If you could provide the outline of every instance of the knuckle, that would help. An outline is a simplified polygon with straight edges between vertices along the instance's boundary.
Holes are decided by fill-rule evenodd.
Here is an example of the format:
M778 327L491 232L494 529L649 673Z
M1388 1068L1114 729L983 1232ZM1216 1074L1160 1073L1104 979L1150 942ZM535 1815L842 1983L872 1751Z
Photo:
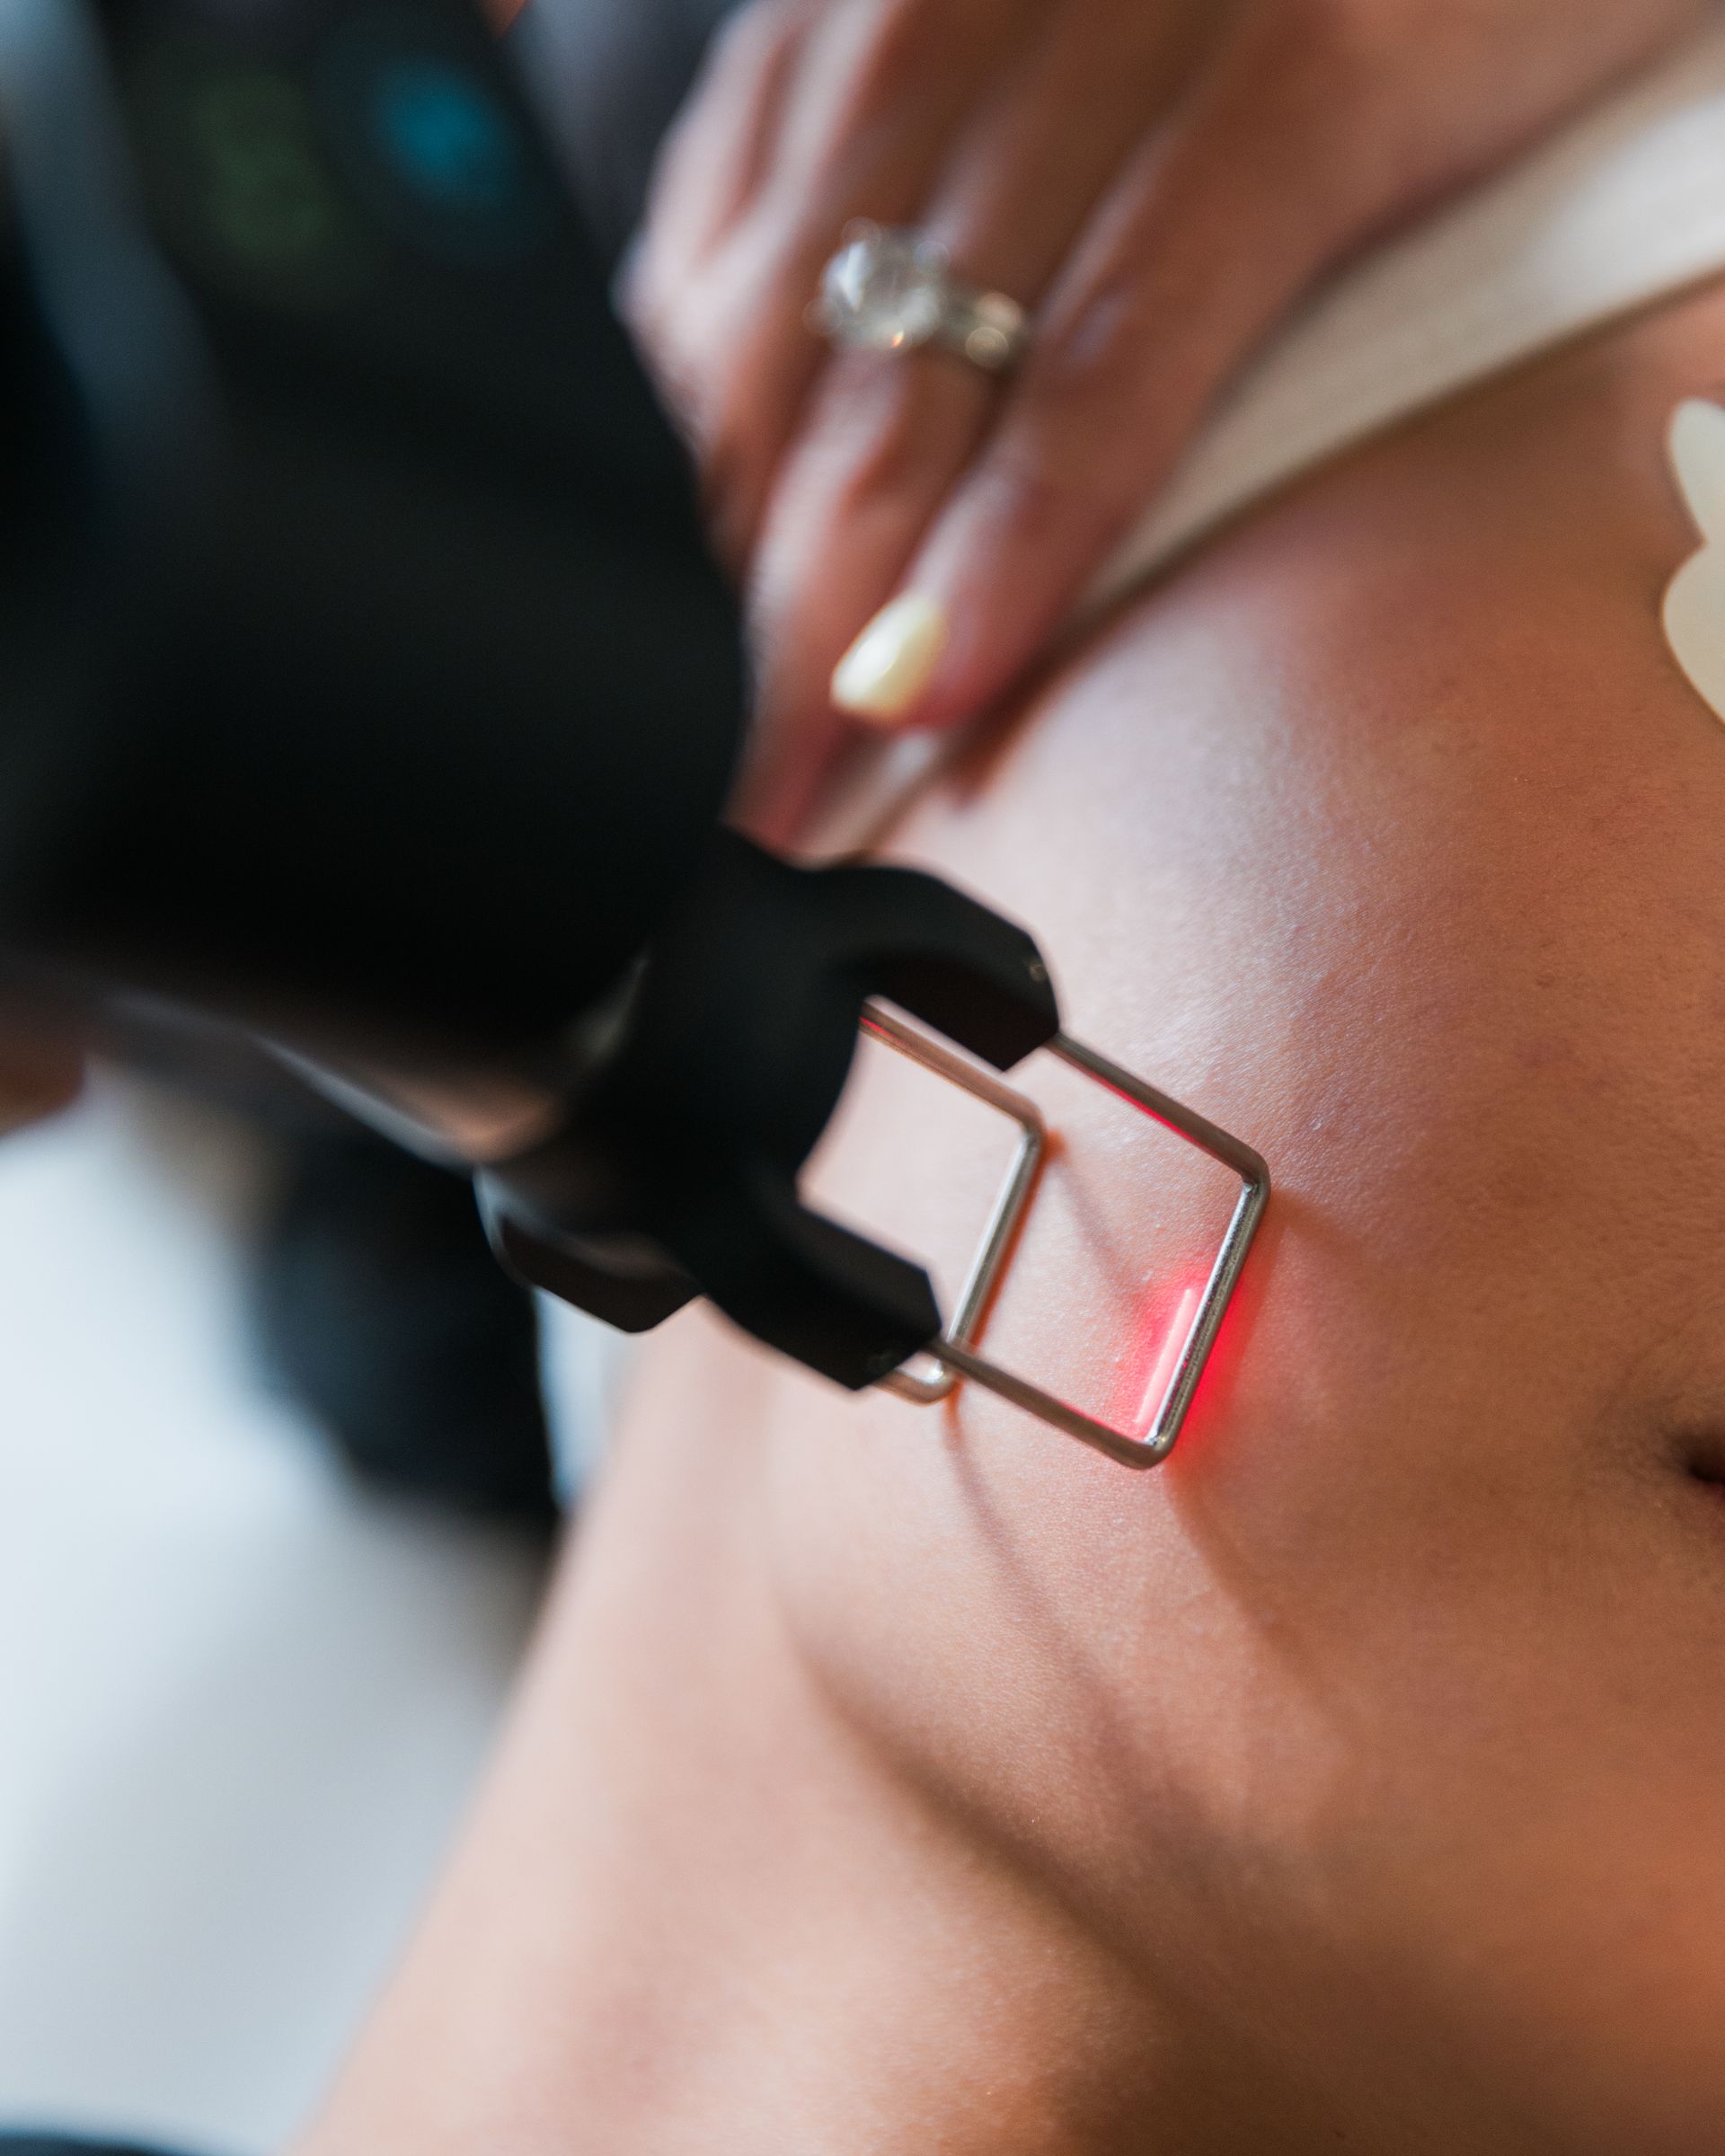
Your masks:
M907 64L919 57L942 11L941 0L931 5L919 4L917 0L875 0L871 28L865 49L865 67L873 76L897 82Z
M824 434L842 478L844 512L879 519L923 509L954 482L975 445L988 408L986 390L942 362L882 366L873 355L858 355L828 367L815 429Z
M903 98L908 86L940 79L967 64L973 44L974 8L964 0L869 0L870 13L854 83L855 102L867 108Z
M901 410L874 415L873 423L859 428L846 493L848 501L859 508L867 504L906 501L920 495L926 488L929 465L925 429L917 424L914 416Z
M686 292L679 298L671 288L654 279L645 267L621 298L625 323L648 358L656 367L680 376L694 371L690 364L698 347L698 338L689 320L689 299Z
M1151 269L1146 265L1119 263L1086 292L1081 305L1057 323L1050 323L1028 368L1022 390L1026 400L1053 420L1076 398L1110 397L1141 360Z
M1299 173L1298 199L1314 230L1345 229L1362 207L1392 191L1407 151L1405 95L1411 54L1418 45L1402 0L1264 0L1245 35L1243 110L1235 112L1236 131L1251 131L1251 163L1280 177Z
M703 464L717 484L730 486L755 464L761 432L751 399L739 380L703 378L686 364L681 379L687 420Z
M713 332L712 314L698 287L653 314L637 332L661 396L702 460L739 455L742 444L752 437L748 422L754 410L742 365L719 358L728 348Z
M828 366L806 433L835 480L845 508L856 508L882 496L898 494L913 484L924 438L899 371L882 369L865 354L839 358Z
M1280 10L1287 18L1294 32L1317 62L1327 69L1347 72L1372 60L1384 44L1386 16L1392 13L1379 0L1280 0Z
M1401 7L1376 0L1269 0L1257 14L1255 48L1260 84L1278 102L1302 117L1335 116L1340 100L1351 110L1376 98L1393 78L1409 43Z
M749 4L725 16L712 36L703 68L701 88L730 80L739 70L750 72L764 60L773 56L792 26L792 12L783 0L749 0Z
M985 522L1021 540L1098 537L1114 529L1139 506L1146 490L1146 465L1152 436L1142 417L1142 365L1129 376L1122 372L1119 396L1061 395L1025 405L1003 429L986 452L972 491Z
M659 259L659 250L645 238L625 257L614 287L616 306L624 323L640 342L650 347L668 310L665 302L669 283Z

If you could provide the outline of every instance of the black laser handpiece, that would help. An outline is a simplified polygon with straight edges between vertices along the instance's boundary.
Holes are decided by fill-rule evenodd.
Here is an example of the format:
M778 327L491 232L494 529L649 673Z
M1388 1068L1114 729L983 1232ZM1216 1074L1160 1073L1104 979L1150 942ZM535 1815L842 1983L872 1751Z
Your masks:
M5 86L15 201L1 273L0 426L13 452L0 535L0 969L58 998L162 997L260 1033L381 1125L476 1168L494 1242L522 1275L632 1330L704 1294L758 1339L852 1388L886 1380L926 1399L970 1375L1129 1464L1153 1464L1172 1446L1264 1200L1262 1164L1244 1147L1064 1037L1046 967L1028 936L933 878L879 866L795 870L721 827L744 734L746 684L736 606L705 551L686 464L609 309L605 278L528 95L468 0L104 0ZM887 999L997 1070L1049 1045L1238 1170L1242 1201L1164 1398L1144 1432L1112 1431L987 1365L976 1351L982 1301L1029 1181L998 1212L979 1290L945 1329L924 1270L804 1206L797 1177L834 1111L873 998ZM941 1355L933 1380L903 1370L927 1348ZM961 1078L970 1064L907 1038Z
M702 543L685 463L608 309L602 273L500 53L464 0L332 5L114 0L86 19L99 34L19 89L11 119L30 271L85 424L59 455L82 470L83 529L62 535L56 609L64 621L51 699L25 712L7 695L2 879L7 941L317 1038L526 1049L610 991L686 885L724 803L741 739L745 689L735 608Z

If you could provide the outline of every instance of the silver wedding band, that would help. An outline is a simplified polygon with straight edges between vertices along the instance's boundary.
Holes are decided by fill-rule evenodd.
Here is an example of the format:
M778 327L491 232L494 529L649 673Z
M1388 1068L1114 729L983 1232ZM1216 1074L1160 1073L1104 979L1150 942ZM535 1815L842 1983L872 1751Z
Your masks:
M808 311L809 326L840 348L903 353L931 346L949 351L991 375L1008 374L1022 359L1029 335L1025 310L1008 296L969 286L953 275L946 250L914 227L886 228L864 220L846 226L842 243L823 271L819 296Z

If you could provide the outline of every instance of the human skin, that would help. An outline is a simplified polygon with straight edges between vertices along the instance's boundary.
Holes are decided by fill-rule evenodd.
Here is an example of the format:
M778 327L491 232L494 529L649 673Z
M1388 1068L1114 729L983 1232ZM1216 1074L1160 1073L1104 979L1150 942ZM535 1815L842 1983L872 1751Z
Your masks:
M894 843L1037 927L1075 1029L1259 1145L1277 1175L1274 1206L1185 1442L1165 1470L1137 1477L974 1392L951 1415L830 1392L691 1314L655 1345L602 1492L581 1524L488 1790L422 1932L303 2156L1238 2156L1238 2152L1712 2156L1725 2099L1725 732L1678 676L1657 626L1662 586L1694 543L1660 455L1669 410L1715 377L1725 295L1674 305L1407 428L1263 508L1084 645L991 755L918 808ZM1116 1102L1050 1092L1064 1141L988 1344L1105 1401L1150 1281L1190 1264L1208 1224ZM978 1213L1004 1144L988 1122L952 1135L898 1070L870 1070L821 1187L921 1248L947 1248Z
M993 703L1038 654L1153 496L1238 367L1336 261L1498 165L1699 23L1704 0L750 0L728 24L668 142L627 287L633 323L697 453L715 532L751 592L758 713L739 808L767 837L792 836L854 720L947 725ZM947 249L961 278L1012 296L1034 316L1026 362L1007 384L941 358L882 368L876 354L834 356L804 320L827 261L853 218L917 227ZM921 661L832 670L883 601L912 595Z

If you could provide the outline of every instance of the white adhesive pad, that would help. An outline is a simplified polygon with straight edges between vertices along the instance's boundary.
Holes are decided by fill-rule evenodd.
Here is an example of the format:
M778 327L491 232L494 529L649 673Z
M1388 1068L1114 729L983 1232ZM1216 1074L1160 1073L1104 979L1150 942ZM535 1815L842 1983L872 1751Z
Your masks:
M1668 437L1671 463L1686 503L1705 543L1680 570L1667 591L1662 615L1670 647L1692 685L1717 715L1725 720L1725 409L1700 400L1687 400L1675 414Z

